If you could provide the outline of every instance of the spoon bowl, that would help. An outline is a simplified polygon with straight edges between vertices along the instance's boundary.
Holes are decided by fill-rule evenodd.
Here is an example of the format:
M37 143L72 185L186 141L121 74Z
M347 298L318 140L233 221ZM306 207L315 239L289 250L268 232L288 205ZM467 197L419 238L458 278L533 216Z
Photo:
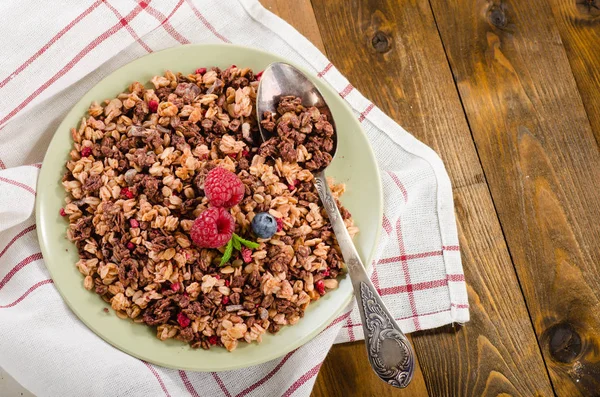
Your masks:
M257 98L257 118L260 122L264 117L265 112L269 112L274 115L276 114L279 101L283 96L293 96L301 98L302 104L306 107L316 107L321 113L326 115L328 120L336 132L336 127L330 109L322 95L314 84L299 70L291 65L281 62L276 62L271 64L264 70L259 84ZM276 131L270 132L263 128L260 128L261 140L266 141L270 139ZM333 159L337 150L337 133L333 134L333 148L330 153Z

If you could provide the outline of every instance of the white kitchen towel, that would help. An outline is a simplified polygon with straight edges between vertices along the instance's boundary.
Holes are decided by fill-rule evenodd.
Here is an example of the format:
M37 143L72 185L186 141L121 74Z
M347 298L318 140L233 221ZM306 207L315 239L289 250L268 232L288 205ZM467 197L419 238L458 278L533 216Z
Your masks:
M235 43L274 52L305 67L332 86L349 103L366 132L378 160L385 197L383 231L372 280L405 333L469 320L467 294L461 263L450 182L441 160L433 151L415 139L361 95L309 41L254 0L221 1L217 0L113 0L44 2L23 0L0 2L0 128L0 334L0 366L37 396L309 396L319 369L332 344L362 339L361 319L356 309L337 318L326 330L309 343L279 359L243 370L215 373L169 370L135 359L108 345L79 322L60 298L45 267L36 236L34 210L36 180L47 145L63 116L86 91L115 69L150 52L186 43Z

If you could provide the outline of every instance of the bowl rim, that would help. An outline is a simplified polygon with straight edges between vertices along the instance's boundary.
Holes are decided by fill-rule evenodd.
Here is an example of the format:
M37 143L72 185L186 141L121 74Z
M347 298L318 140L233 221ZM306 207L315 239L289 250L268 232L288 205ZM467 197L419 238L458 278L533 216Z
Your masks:
M116 73L133 63L141 62L158 54L162 55L180 51L184 48L205 49L224 49L231 50L240 49L286 62L298 68L313 80L316 74L304 67L277 54L253 47L226 43L201 43L176 46L151 53L135 59L113 70L87 90L77 102L73 104L53 134L44 157L36 185L37 194L35 206L36 232L45 264L46 258L50 258L50 254L47 244L46 228L53 222L47 219L41 207L44 197L47 193L45 188L39 188L46 174L51 172L52 168L47 160L52 155L51 148L58 136L58 132L71 127L67 124L67 120L75 108L79 107L86 98L88 94L98 86L105 84ZM283 349L265 350L264 354L242 362L215 369L172 365L167 363L156 361L106 337L94 326L88 322L78 309L74 308L60 284L55 282L55 287L71 312L90 330L98 337L115 348L135 358L166 368L204 372L233 370L261 364L279 358L309 342L326 328L346 309L353 298L353 291L347 294L338 308L324 321L304 336L295 340ZM383 209L384 202L380 171L371 145L367 144L365 150L370 156L374 164L375 173L374 178L379 194L376 229L372 246L364 264L368 272L372 266L372 261L378 248L382 231ZM351 118L354 125L368 143L368 138L357 118ZM323 80L322 86L332 95L338 95L331 85ZM346 101L342 99L340 103L352 113L352 109ZM55 276L52 267L46 266L53 281Z

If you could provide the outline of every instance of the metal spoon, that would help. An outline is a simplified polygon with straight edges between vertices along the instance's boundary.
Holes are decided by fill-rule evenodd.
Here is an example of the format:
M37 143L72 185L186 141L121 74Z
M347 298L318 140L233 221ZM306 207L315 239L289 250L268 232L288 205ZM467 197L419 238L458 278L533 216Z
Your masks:
M415 362L413 348L383 303L377 291L371 282L347 230L327 183L324 170L314 172L315 186L328 215L350 275L362 320L368 357L372 367L378 376L390 385L400 388L406 387L413 377ZM315 86L301 71L286 63L272 63L264 71L259 85L257 99L257 108L260 131L263 141L269 140L272 134L260 126L265 111L275 114L279 99L283 96L293 95L301 98L305 107L315 106L327 116L335 131L335 125L330 110L321 94ZM337 133L334 133L333 139L334 143L331 155L334 156L337 148Z

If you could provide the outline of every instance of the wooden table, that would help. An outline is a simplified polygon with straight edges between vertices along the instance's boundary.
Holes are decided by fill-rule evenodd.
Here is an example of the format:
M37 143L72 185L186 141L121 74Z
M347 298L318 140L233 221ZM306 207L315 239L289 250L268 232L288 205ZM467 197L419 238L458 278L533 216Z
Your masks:
M418 369L410 388L397 391L382 384L370 370L362 342L334 346L321 370L314 389L313 396L465 396L495 395L544 396L600 396L600 387L600 117L600 0L394 0L262 0L263 4L299 30L328 56L353 85L396 121L442 156L453 183L461 249L471 308L471 321L463 327L450 327L410 335L418 356Z

